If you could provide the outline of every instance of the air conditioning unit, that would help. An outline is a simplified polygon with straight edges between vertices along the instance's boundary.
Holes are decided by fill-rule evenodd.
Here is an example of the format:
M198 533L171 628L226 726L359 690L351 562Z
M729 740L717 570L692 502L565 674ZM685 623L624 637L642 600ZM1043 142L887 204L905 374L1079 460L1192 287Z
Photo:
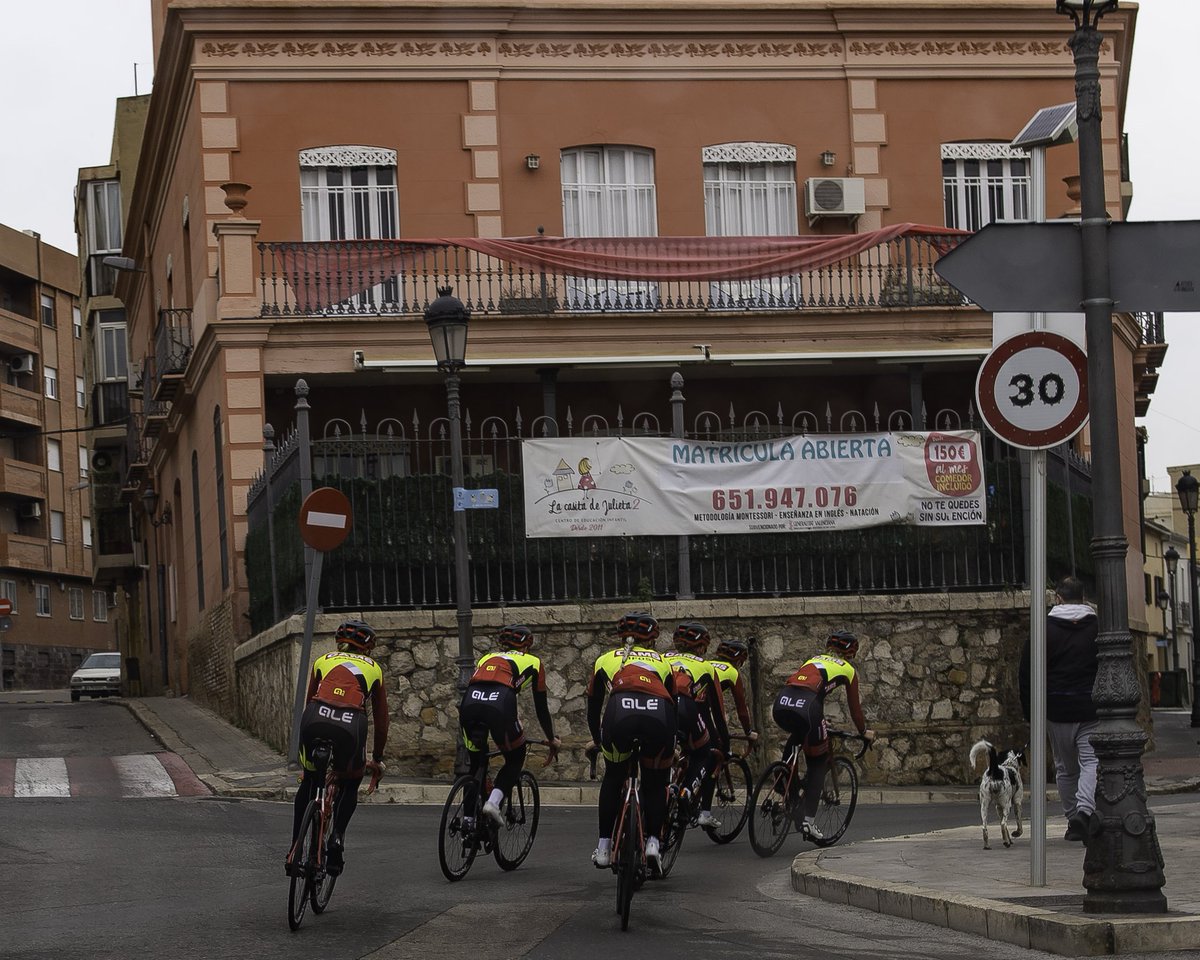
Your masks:
M33 354L17 354L10 358L9 363L10 370L15 373L33 374L35 367L35 358Z
M855 218L865 213L865 181L861 178L835 178L815 177L806 179L805 190L805 208L810 224L823 217L844 217Z
M38 502L30 502L22 505L18 511L18 515L21 519L34 520L41 518L42 514L42 505Z

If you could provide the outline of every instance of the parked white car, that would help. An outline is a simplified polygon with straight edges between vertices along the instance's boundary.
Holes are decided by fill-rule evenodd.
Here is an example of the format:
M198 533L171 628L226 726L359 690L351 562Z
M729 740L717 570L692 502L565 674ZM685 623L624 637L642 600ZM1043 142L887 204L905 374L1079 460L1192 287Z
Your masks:
M70 682L70 693L72 701L78 701L82 695L94 696L120 695L121 663L120 654L116 652L99 652L89 655L77 670L72 675Z

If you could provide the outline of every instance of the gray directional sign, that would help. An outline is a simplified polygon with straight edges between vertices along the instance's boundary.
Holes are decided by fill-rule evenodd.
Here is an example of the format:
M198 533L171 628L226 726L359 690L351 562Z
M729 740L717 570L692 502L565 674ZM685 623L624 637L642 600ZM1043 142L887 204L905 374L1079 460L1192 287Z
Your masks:
M939 275L982 308L989 311L1052 312L1079 311L1082 297L1082 251L1078 221L1062 221L1042 223L991 223L938 261L934 267ZM1200 221L1111 222L1108 229L1111 293L1117 310L1128 312L1200 312Z

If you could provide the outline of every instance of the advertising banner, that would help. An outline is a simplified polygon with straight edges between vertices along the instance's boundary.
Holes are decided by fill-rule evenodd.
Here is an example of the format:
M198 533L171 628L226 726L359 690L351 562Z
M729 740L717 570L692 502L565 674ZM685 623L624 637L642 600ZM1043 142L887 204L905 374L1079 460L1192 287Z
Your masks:
M526 534L530 537L572 537L760 533L847 529L886 524L950 526L986 524L986 503L979 435L975 430L782 437L755 441L709 441L643 437L538 439L522 441Z

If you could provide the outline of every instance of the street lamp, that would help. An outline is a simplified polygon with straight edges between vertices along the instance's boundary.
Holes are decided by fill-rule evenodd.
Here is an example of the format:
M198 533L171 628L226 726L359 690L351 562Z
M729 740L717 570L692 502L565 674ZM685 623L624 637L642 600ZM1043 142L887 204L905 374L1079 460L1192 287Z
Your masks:
M1128 545L1125 535L1113 331L1104 158L1102 141L1099 57L1103 39L1097 28L1102 16L1117 9L1119 0L1055 0L1055 12L1071 17L1075 28L1068 41L1074 59L1077 136L1080 178L1081 302L1085 316L1093 477L1093 553L1098 611L1098 670L1092 695L1099 717L1091 741L1099 762L1095 800L1101 828L1088 839L1084 865L1084 911L1095 913L1166 913L1163 864L1154 817L1147 810L1141 756L1148 737L1136 719L1141 690L1136 678L1125 567Z
M438 298L431 303L424 314L431 339L438 369L445 374L450 432L450 444L455 562L455 586L458 633L458 689L460 697L464 694L472 672L474 661L466 518L465 512L456 501L464 482L462 448L459 372L465 364L466 343L470 314L461 301L452 295L452 287L438 287ZM460 774L467 772L468 762L464 745L459 736L455 773Z
M1188 518L1189 564L1189 590L1188 595L1192 624L1192 684L1191 727L1200 727L1200 704L1197 704L1197 693L1200 688L1200 664L1197 641L1200 636L1200 607L1197 603L1197 554L1195 528L1195 517L1200 497L1200 481L1192 475L1190 470L1184 470L1176 484L1176 489L1181 507Z
M1167 591L1163 589L1159 589L1156 596L1156 604L1161 612L1163 625L1162 630L1163 637L1162 646L1168 645L1167 619L1167 614L1170 604L1170 596Z
M1172 631L1172 650L1173 670L1179 671L1178 624L1176 601L1176 577L1180 555L1173 545L1169 545L1164 553L1164 557L1168 578Z

